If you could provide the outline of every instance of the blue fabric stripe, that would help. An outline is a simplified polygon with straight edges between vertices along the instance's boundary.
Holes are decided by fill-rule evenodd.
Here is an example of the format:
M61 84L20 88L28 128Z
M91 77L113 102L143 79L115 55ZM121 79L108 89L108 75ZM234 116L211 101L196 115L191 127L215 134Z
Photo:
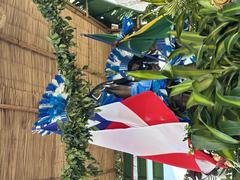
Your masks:
M43 109L39 109L39 113L41 116L45 115L49 115L49 112L50 108L41 108Z
M107 120L98 114L96 113L94 117L90 119L93 120L100 122L98 125L95 126L100 130L103 130L107 128L112 122Z
M58 130L58 126L57 122L53 122L55 123L52 123L46 126L43 125L42 127L41 125L41 129L50 131L54 131Z
M55 79L58 83L59 84L64 83L64 82L63 78L59 75L55 75Z
M40 119L44 117L49 115L49 113L39 113L38 116L39 120Z
M107 127L111 124L111 121L103 121L105 122L101 122L101 123L96 125L96 126L99 130L103 130L108 128Z
M45 92L42 96L43 99L47 99L51 97L52 95L53 94L46 93Z
M96 113L94 117L91 118L91 120L102 122L107 121L109 120L107 120L101 116L97 113Z
M48 91L55 91L56 90L56 86L54 84L50 83L49 83L46 89Z
M48 116L41 118L39 121L35 122L35 126L40 126L44 124L49 123L49 121L52 119Z
M43 130L56 131L58 130L58 126L57 122L53 122L55 123L48 124L47 126L42 125L44 126L41 127ZM61 118L61 120L63 123L67 121L66 115L62 115Z
M44 99L46 98L42 99L43 100L39 101L39 105L43 104L47 104L50 103L50 99Z

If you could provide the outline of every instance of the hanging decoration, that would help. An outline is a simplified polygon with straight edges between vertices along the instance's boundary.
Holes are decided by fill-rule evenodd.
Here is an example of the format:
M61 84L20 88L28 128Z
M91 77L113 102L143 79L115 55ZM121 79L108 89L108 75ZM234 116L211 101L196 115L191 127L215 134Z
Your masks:
M59 129L58 125L58 121L60 121L64 123L67 121L66 109L67 101L67 94L64 94L64 81L61 75L56 75L54 80L53 78L52 83L49 83L44 94L43 94L42 98L39 103L39 114L38 116L39 120L35 123L33 128L32 131L43 135L49 135L54 133L57 134L61 134L61 129Z
M53 47L57 62L59 73L64 80L64 94L67 94L67 98L59 92L59 96L50 96L49 98L47 91L43 99L42 106L40 102L40 121L36 123L35 129L36 131L40 130L44 134L48 134L52 132L49 128L55 120L58 124L57 133L59 129L62 131L61 139L65 144L65 149L66 163L62 171L61 179L83 179L89 176L96 176L99 172L97 163L88 150L88 143L91 139L90 128L87 126L89 117L94 113L95 108L95 104L93 100L86 96L86 92L89 92L90 87L89 83L85 80L83 70L75 66L75 54L70 51L70 48L74 46L73 37L74 28L69 25L71 18L68 16L64 17L60 16L68 0L32 0L36 4L43 17L50 23L49 39ZM58 88L51 86L50 90L54 93L57 93ZM63 123L66 119L63 109L66 103L65 113L66 112L67 121ZM43 121L46 121L48 129L44 129ZM42 114L41 111L46 112L46 114ZM58 75L55 80L58 81ZM52 117L57 114L56 118ZM61 105L58 105L59 101ZM53 109L57 107L57 110ZM61 81L57 83L61 83Z

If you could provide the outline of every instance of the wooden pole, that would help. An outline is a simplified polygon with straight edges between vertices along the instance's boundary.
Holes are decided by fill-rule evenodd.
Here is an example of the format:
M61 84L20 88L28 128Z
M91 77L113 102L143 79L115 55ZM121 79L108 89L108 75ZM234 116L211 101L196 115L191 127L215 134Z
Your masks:
M86 10L86 16L89 17L89 13L88 0L85 0Z

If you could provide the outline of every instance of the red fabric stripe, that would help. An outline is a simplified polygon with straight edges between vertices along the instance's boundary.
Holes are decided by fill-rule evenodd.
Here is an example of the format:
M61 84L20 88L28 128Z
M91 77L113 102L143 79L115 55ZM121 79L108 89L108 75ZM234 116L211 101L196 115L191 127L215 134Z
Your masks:
M149 159L159 163L166 164L167 164L178 167L183 168L194 171L198 172L202 172L201 171L195 160L195 156L190 154L178 153L173 153L171 154L166 154L150 156L144 156L141 158Z
M225 168L227 167L223 164L218 164L211 156L207 154L202 151L198 150L195 150L194 153L195 154L195 158L201 160L205 160L211 162L211 163L216 165L220 167L221 168Z
M164 103L159 97L152 92L150 91L146 91L146 92L130 97L126 99L121 102L123 104L133 111L135 113L144 121L150 126L159 124L168 123L179 122L178 118L175 115Z
M196 158L197 159L202 160L206 160L214 164L217 164L215 160L209 155L208 155L205 153L199 150L194 150L194 154Z
M106 129L122 129L129 128L129 126L125 124L117 122L114 122L110 123Z

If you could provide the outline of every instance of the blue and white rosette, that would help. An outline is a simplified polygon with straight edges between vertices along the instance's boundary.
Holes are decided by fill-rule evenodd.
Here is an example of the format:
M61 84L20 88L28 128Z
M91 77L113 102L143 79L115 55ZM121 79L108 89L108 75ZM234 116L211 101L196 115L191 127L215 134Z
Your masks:
M58 128L58 124L57 121L62 121L63 123L67 121L67 117L66 115L65 108L67 104L67 94L64 93L64 80L62 76L60 75L56 75L52 82L48 84L48 85L45 92L42 96L42 98L39 103L39 112L38 119L39 120L34 123L34 127L32 129L33 132L36 132L44 136L45 135L49 135L54 133L57 134L61 134L61 130Z

